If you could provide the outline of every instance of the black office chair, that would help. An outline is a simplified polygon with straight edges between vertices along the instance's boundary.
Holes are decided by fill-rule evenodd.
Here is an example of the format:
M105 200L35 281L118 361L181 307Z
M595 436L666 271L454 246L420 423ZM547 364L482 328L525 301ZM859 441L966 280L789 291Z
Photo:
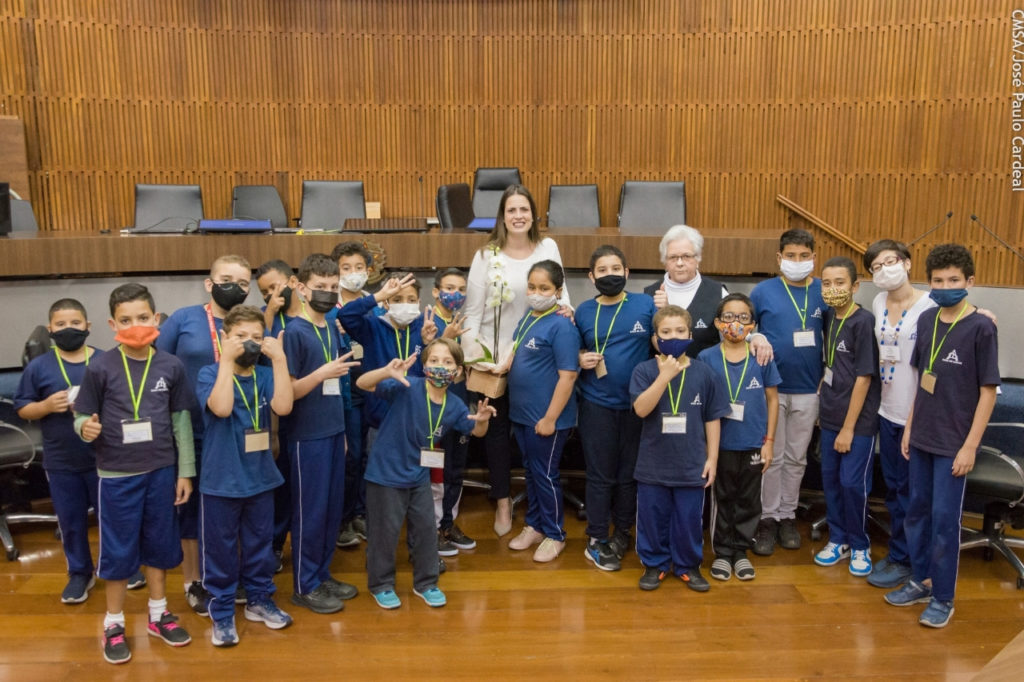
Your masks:
M304 181L300 224L303 229L342 230L346 220L350 218L362 219L366 217L363 181Z
M199 222L204 217L200 185L148 184L135 184L135 206L134 231L140 233L174 233L195 232L198 228Z
M436 213L442 230L467 227L474 218L473 208L469 185L465 183L441 185L437 190L436 203Z
M272 185L238 185L233 188L232 199L232 217L236 219L255 220L270 220L272 228L279 228L288 227L288 219L283 203L276 187Z
M519 169L514 167L482 167L475 170L472 205L474 216L482 218L488 218L497 217L501 196L510 185L522 184Z
M12 198L10 201L11 209L12 232L38 232L38 224L30 202L26 200Z
M0 399L0 458L0 470L4 471L3 478L4 485L12 485L15 478L8 470L22 471L29 468L42 454L42 435L38 424L22 422L14 413L12 400ZM15 523L56 523L56 516L51 514L39 514L27 512L5 511L0 514L0 538L8 561L15 561L20 553L14 542L9 525Z
M686 216L685 182L671 182L625 181L621 187L618 215L618 224L623 234L662 236L672 225L685 224Z
M595 183L587 185L550 185L549 192L547 223L549 228L570 227L601 227L599 206L598 187Z

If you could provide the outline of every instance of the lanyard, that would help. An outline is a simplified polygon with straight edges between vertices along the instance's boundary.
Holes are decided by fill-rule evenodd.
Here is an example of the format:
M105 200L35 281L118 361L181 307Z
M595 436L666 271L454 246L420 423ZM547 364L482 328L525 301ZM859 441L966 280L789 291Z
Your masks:
M961 317L966 310L969 304L965 302L960 311L944 335L939 343L938 348L936 348L935 343L937 332L937 327L940 313L937 312L934 320L932 342L928 369L928 373L933 373L932 369L935 361L946 339Z
M252 376L254 388L254 400L253 405L255 409L251 408L239 381L236 376L232 375L234 383L238 390L246 409L249 413L252 421L253 427L256 431L259 431L259 407L256 369L254 366Z
M839 335L845 322L852 314L852 311L840 320L840 324L836 330L834 337L832 337L832 330L835 326L835 318L833 318L829 327L829 332L828 336L832 339L827 341L826 354L826 363L828 367L833 367L835 355L838 343Z
M285 317L283 313L279 312L278 317L282 330L286 329L286 326Z
M528 318L524 317L520 322L514 335L513 353L517 350L523 339L533 326L540 320L558 309L558 305L557 304L539 316L529 316L534 318L532 322L524 329L522 329L523 323Z
M613 328L618 315L623 305L627 298L625 294L619 303L613 316L606 333L603 344L600 344L598 337L598 326L600 310L602 306L598 303L594 324L595 346L596 352L603 355L606 348Z
M302 314L305 319L310 322L317 336L323 351L326 364L332 361L332 351L331 334L329 328L325 328L327 339L326 345L320 332L320 328L311 320L305 309L305 303L302 304Z
M683 369L681 375L681 380L679 386L679 390L674 397L672 393L671 381L668 385L668 389L670 405L673 416L678 415L679 409L679 404L683 391L685 381L686 369Z
M211 306L208 302L204 307L207 317L209 327L215 362L220 362L221 346L215 325L214 318Z
M134 416L135 421L139 420L139 409L146 381L154 352L151 346L149 349L146 364L137 395L133 385L127 360L123 347L119 347L123 362L132 403Z
M744 379L747 371L750 354L749 352L746 353L742 372L738 381L736 390L734 394L732 389L728 366L724 352L724 348L720 347L727 384L727 386L730 402L734 403L738 400L739 394L742 389Z
M73 385L67 374L60 354L56 346L52 347L56 357L60 371L69 388ZM86 346L85 364L87 368L89 364L89 352Z
M430 429L428 436L431 450L434 448L434 434L440 425L445 410L447 397L447 391L445 391L440 411L435 422L431 415L431 405L432 405L426 383L424 382L427 406L428 426Z
M805 285L805 297L804 306L802 310L797 304L787 283L785 278L780 278L792 302L801 321L801 329L806 329L806 319L808 304L808 299L810 284Z
M403 353L398 329L393 329L396 341L396 351L400 360L406 360L410 355L409 349L411 336L409 327L404 328L405 336L405 344L404 355Z

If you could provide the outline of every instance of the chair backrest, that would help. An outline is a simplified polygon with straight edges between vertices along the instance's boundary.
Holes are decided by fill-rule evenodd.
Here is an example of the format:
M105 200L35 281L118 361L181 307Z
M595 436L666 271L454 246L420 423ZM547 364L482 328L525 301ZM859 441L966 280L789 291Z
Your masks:
M342 229L346 220L350 218L357 218L361 219L366 217L363 181L304 181L301 214L301 228L306 229Z
M288 227L288 220L283 203L276 187L272 185L238 185L233 188L232 199L232 217L236 219L259 220L270 220L272 227Z
M618 224L622 233L645 235L662 235L669 227L685 223L686 215L685 186L684 182L663 182L625 181L621 189L618 216Z
M474 218L474 214L469 185L465 183L441 185L437 190L436 203L436 211L441 229L466 228Z
M474 178L473 195L473 212L476 217L487 218L496 218L501 196L508 187L514 184L522 184L519 169L512 167L491 168L487 167L481 167L476 170Z
M134 230L141 232L193 232L197 230L199 221L204 218L200 185L150 184L135 184L135 209Z
M598 186L593 183L588 185L551 185L549 189L549 196L547 216L547 223L549 228L571 227L600 227L601 223L599 207Z
M26 200L12 198L10 201L12 228L12 232L38 232L38 224L30 202Z

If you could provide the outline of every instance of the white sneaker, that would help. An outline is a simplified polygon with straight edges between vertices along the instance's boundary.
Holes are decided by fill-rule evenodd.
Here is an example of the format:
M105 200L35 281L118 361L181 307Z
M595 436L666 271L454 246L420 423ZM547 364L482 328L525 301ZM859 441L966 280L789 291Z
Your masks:
M565 547L565 542L545 537L538 547L533 556L533 561L541 563L546 563L552 561L558 557Z
M830 541L826 546L815 555L814 560L815 563L822 566L833 566L843 559L850 556L850 550L848 545L839 545Z
M508 545L511 550L524 550L534 545L539 543L544 539L544 535L527 524L523 529L516 537L509 541Z
M851 556L849 567L849 572L856 577L867 577L872 571L872 563L869 550L853 550Z

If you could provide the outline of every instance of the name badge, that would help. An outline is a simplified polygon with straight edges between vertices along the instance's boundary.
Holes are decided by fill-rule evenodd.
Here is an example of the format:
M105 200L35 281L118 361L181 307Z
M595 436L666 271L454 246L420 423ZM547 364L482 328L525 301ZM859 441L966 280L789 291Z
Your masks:
M662 418L662 434L686 434L686 414L673 415L668 413L663 413Z
M322 389L323 395L341 395L340 380L337 376L332 378L325 379L322 384Z
M926 392L930 394L934 393L937 380L937 375L931 372L926 371L921 374L920 383L921 388Z
M602 357L599 361L594 370L596 378L602 378L608 374L608 373L604 358Z
M80 389L80 385L74 385L68 388L68 400L72 407L79 393Z
M363 359L364 353L362 345L358 343L353 341L350 346L350 348L353 354L351 358L353 360L359 360Z
M815 334L814 330L804 329L793 331L793 343L795 348L808 347L813 347L816 345L815 338Z
M881 361L887 361L897 363L900 361L900 350L898 346L892 345L884 345L879 348L880 353L879 356Z
M728 419L739 421L743 421L744 417L745 404L742 402L732 402L730 405L730 414L725 417Z
M246 453L264 452L270 449L270 434L269 430L261 429L262 430L246 429L244 444Z
M833 380L833 370L829 367L825 367L824 372L823 380L826 385L832 386Z
M444 450L438 449L424 448L420 450L420 463L422 467L437 468L444 468Z
M151 419L145 418L137 420L121 420L123 435L123 444L129 444L149 442L153 440Z

